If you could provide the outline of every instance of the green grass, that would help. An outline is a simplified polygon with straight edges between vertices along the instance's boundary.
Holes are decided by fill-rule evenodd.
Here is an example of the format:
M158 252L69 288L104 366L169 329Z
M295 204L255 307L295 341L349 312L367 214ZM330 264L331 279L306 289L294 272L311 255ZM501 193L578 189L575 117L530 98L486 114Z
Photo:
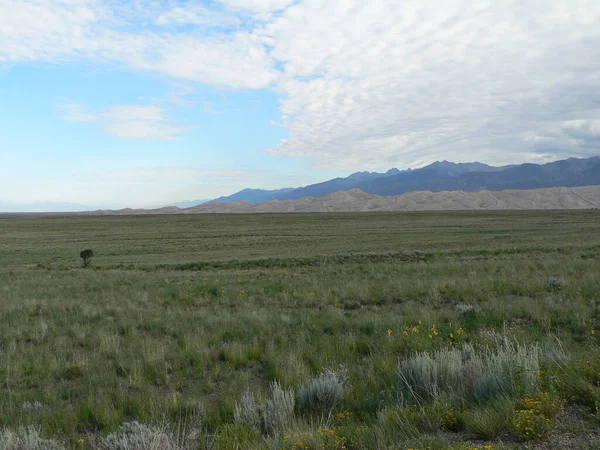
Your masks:
M0 425L14 430L30 426L72 448L94 447L92 436L105 436L131 421L169 427L175 434L198 428L197 448L293 448L295 440L329 448L397 448L399 441L418 448L466 441L472 437L503 437L503 441L519 442L505 407L532 393L512 389L507 400L491 399L487 405L455 401L457 422L440 436L431 424L446 424L448 408L437 408L438 403L408 404L401 402L397 363L419 353L463 347L467 342L480 352L501 348L506 339L514 345L538 346L542 354L539 389L587 412L576 419L597 427L600 398L600 283L600 211L538 211L534 212L493 212L101 217L0 216ZM350 386L330 417L298 406L288 432L269 433L234 421L234 410L246 390L267 399L273 380L296 392L326 368L346 367ZM95 251L91 268L82 269L79 252L88 247ZM385 411L403 411L399 419L381 421ZM338 423L332 416L345 411L351 419ZM423 417L422 410L439 416Z

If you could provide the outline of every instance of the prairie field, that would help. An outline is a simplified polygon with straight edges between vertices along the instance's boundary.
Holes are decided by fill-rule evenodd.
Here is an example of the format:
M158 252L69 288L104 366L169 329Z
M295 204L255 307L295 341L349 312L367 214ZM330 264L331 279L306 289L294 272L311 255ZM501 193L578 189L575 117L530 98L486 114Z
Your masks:
M131 216L0 215L0 449L37 448L110 449L393 449L600 448L600 210L540 211ZM90 267L82 268L79 252L89 248L95 253Z

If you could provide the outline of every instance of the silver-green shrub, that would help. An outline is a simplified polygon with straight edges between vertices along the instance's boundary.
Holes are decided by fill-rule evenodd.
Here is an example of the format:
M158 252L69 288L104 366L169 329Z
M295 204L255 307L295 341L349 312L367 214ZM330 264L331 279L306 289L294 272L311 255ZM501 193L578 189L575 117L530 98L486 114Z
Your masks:
M506 342L495 350L489 349L477 352L471 345L465 344L462 349L446 349L428 353L421 353L399 362L397 370L400 397L403 403L420 403L436 400L449 402L456 404L480 403L501 394L509 395L535 392L538 383L540 353L537 346L526 346L512 345Z
M0 430L0 450L62 450L66 448L56 441L51 439L45 439L41 437L39 431L34 427L29 427L25 428L20 428L16 431L7 429Z
M478 307L471 304L461 303L460 303L455 306L456 311L459 316L464 316L468 314L475 314L479 311Z
M556 291L561 290L565 287L566 287L568 283L567 280L561 277L555 277L557 276L553 277L548 278L548 290L552 291Z
M270 384L270 397L265 400L255 397L253 393L248 391L243 394L240 403L236 403L234 411L234 420L238 423L246 424L258 428L267 433L274 434L278 433L288 428L291 424L294 418L294 414L295 398L293 390L284 390L281 386L279 382L275 381Z
M309 410L313 410L330 411L343 399L345 391L349 387L348 382L347 370L343 366L336 370L327 368L325 370L299 389L298 394L298 401L301 408Z
M118 431L111 433L105 437L94 437L93 447L97 449L106 450L182 450L186 447L178 444L177 439L173 432L165 425L151 425L143 424L135 421L123 423L120 427Z

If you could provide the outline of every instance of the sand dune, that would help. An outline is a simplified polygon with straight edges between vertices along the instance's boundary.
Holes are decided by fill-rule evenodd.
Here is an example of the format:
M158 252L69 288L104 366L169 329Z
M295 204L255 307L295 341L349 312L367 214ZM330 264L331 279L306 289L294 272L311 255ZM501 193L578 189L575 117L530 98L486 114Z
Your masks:
M371 195L357 189L341 191L318 198L308 197L298 200L281 201L277 200L259 204L254 204L244 201L228 203L212 203L184 209L172 207L150 210L139 209L109 210L95 211L87 214L107 215L112 214L188 214L215 213L274 213L297 212L351 212L374 211L416 211L439 210L519 210L552 209L581 209L600 208L600 186L585 186L572 188L549 188L533 190L516 190L471 192L457 191L433 192L428 191L414 192L391 197Z

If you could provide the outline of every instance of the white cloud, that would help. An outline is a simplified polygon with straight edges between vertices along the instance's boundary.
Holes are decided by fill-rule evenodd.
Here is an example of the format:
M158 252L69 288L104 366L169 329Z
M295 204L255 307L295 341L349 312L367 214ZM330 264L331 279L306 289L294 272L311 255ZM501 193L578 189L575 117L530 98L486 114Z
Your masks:
M294 2L294 0L218 0L223 4L235 8L243 9L260 13L267 13L275 11L283 10Z
M239 32L232 36L213 38L205 38L201 40L191 36L174 36L165 38L160 44L160 53L156 59L148 58L138 63L138 67L159 71L171 76L215 85L258 89L271 86L277 81L278 73L273 68L273 63L264 48L256 37L246 32Z
M98 120L98 116L93 113L87 112L83 106L77 103L73 102L67 102L58 106L58 110L64 114L60 118L67 121L82 122L94 122Z
M165 111L162 107L155 105L115 105L108 109L99 113L87 112L82 105L72 102L67 102L58 106L58 110L64 114L61 118L66 121L83 122L100 122L109 134L120 137L131 139L160 140L172 140L180 138L181 134L191 130L193 128L172 125L169 121Z
M80 60L116 63L138 70L153 71L188 80L235 88L261 88L270 86L277 80L277 74L264 46L258 39L244 31L215 34L209 32L216 26L239 23L236 18L217 11L210 13L199 7L157 8L155 2L140 0L137 7L126 7L116 1L86 0L0 0L0 63L34 61L57 63ZM157 31L145 25L147 20L164 25L180 25L186 22L198 25L197 31L180 32L170 27Z
M73 54L81 50L81 43L89 41L89 28L105 15L106 11L100 4L81 0L66 1L60 0L52 0L44 1L0 0L0 41L2 45L0 49L0 62L49 60L60 61L68 55Z
M160 14L156 20L156 24L163 26L170 25L202 25L216 28L223 27L232 27L240 24L240 20L236 17L231 15L219 13L197 5L185 7L179 6L170 9Z
M162 108L154 105L141 106L137 105L116 105L101 115L107 120L107 131L113 135L124 138L139 138L149 140L170 140L177 139L183 133L190 130L189 128L174 126L169 123Z
M570 142L564 147L532 145L526 138L533 134L545 135L565 120L597 121L600 95L600 3L596 1L485 1L476 3L460 1L411 2L346 0L306 0L289 8L258 32L272 48L271 56L283 64L285 75L278 87L282 95L281 113L289 119L282 121L289 131L289 139L270 152L277 155L309 157L321 168L365 169L395 165L418 166L440 158L460 161L477 160L499 163L533 160L542 161L549 154L559 157L575 153L584 155L599 152L582 142Z

